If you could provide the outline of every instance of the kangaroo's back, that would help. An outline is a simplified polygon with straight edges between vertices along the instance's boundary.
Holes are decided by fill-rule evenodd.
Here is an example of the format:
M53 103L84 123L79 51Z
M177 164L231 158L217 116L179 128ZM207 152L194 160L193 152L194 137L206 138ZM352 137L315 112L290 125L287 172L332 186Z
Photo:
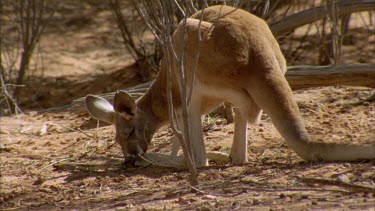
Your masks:
M226 80L235 81L237 85L241 81L248 82L247 78L252 74L257 74L256 72L269 70L272 71L280 71L285 74L286 68L286 62L278 44L267 24L264 20L243 10L225 6L213 6L195 14L190 18L200 19L203 11L203 21L207 22L212 24L207 36L203 36L204 41L202 44L199 63L206 68L199 70L209 73L211 77L216 75ZM194 38L193 32L189 45L191 49L189 52L194 52L198 47Z
M374 145L361 145L320 143L312 141L307 132L291 89L284 76L286 69L286 62L278 44L267 24L261 19L245 11L224 6L213 6L197 13L191 18L200 19L203 11L203 21L213 24L202 45L201 57L199 61L198 75L200 80L210 80L219 82L202 82L208 89L211 85L222 93L226 95L225 99L234 103L239 115L246 116L248 121L255 123L263 109L270 116L273 123L291 148L302 157L307 160L346 160L375 159ZM237 153L236 148L246 147L245 143L236 146L236 137L235 135L233 146L236 149L231 151L232 157ZM243 162L246 158L238 161ZM243 134L237 136L246 136L239 130ZM245 141L241 139L238 143Z

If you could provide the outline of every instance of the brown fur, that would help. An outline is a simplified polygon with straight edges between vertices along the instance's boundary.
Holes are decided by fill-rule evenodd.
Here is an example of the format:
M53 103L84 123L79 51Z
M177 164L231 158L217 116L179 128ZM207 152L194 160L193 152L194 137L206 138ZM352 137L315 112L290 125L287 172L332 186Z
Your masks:
M180 23L173 37L173 44L176 51L180 56L183 49L185 26L187 35L187 48L188 80L187 89L193 88L192 100L188 110L190 121L190 127L192 131L193 155L197 166L207 165L201 126L200 116L212 110L225 100L234 104L236 114L234 139L230 155L233 163L247 163L247 122L256 123L259 119L262 109L270 116L274 124L291 148L299 155L306 160L349 161L364 159L375 159L375 144L367 145L354 145L318 143L311 140L307 132L290 88L284 76L286 69L286 63L279 46L267 25L263 20L245 11L225 6L213 6L195 14L185 23ZM167 59L164 57L159 74L147 93L134 104L119 100L120 105L115 106L112 116L103 119L102 109L97 109L97 105L103 103L98 97L90 96L87 101L88 110L94 116L103 120L116 124L116 133L125 155L137 153L137 146L143 151L147 151L147 146L153 135L160 127L168 123L167 90ZM177 82L178 66L172 63L173 71L173 104L179 112L181 105L179 85ZM122 113L133 109L137 111L135 116L129 120L118 116ZM192 84L195 55L200 50L200 54L194 84ZM198 32L199 20L203 11L203 20L201 24L202 40L200 49L198 39ZM135 132L129 138L129 134L134 128ZM121 110L115 108L123 108L127 106L131 108ZM118 93L117 98L127 93Z

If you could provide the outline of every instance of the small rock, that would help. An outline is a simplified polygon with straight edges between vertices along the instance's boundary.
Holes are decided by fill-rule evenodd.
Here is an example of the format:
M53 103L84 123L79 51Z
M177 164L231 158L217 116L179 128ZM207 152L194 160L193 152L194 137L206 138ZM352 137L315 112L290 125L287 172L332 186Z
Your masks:
M229 163L230 161L229 154L222 152L212 151L208 151L207 153L207 157L208 159L216 162L217 163Z
M10 134L9 131L5 130L0 128L0 134Z
M213 195L205 195L201 198L204 200L215 200L217 197Z
M349 163L344 163L343 166L347 168L351 168L351 164Z
M221 131L223 129L220 127L216 127L211 130L213 131Z
M340 174L342 175L338 175L338 180L342 182L349 183L350 181L350 180L346 175Z
M39 131L38 135L41 136L42 136L48 133L48 124L44 124Z
M224 124L224 120L223 119L220 119L216 120L215 124L217 125L221 125Z

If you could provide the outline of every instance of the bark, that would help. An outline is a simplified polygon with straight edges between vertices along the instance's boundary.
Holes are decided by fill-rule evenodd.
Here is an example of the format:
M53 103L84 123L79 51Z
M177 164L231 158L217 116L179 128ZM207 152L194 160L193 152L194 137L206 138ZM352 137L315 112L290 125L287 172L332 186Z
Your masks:
M354 86L361 86L375 88L375 64L351 64L349 65L323 66L295 66L289 67L287 72L286 77L290 85L293 90L304 88L318 87L325 86L335 86L339 85Z
M284 18L280 21L270 24L271 30L276 37L286 33L292 31L297 28L306 24L312 23L321 19L325 18L333 8L337 15L343 15L352 13L356 12L369 11L375 10L375 0L343 0L341 1L335 1L335 3L326 5L302 11L298 13L288 16Z

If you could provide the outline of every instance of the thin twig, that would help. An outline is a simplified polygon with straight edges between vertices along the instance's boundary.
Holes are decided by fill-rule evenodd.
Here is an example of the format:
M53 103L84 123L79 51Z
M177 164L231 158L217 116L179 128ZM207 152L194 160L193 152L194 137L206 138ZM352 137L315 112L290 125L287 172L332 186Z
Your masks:
M342 180L336 179L317 178L307 177L296 177L299 179L303 182L313 184L319 183L320 184L331 185L338 186L350 189L352 193L353 192L360 192L371 193L375 193L375 187L350 183Z
M335 192L350 193L350 191L338 189L320 188L256 188L248 187L244 187L242 188L246 191L251 190L249 191L264 192L280 192L295 191L299 191L297 192L304 191L308 191L323 192L327 192L327 191L331 192Z
M201 194L207 194L205 192L201 190L196 187L192 186L188 186L191 188L192 192L198 193Z
M122 163L121 162L115 163L111 162L113 163L107 164L95 164L77 163L57 163L53 164L53 167L58 170L73 170L88 171L92 172L93 171L101 172L102 171L107 171L112 169L116 169L120 168Z
M51 124L60 126L65 128L71 131L72 132L79 132L85 135L90 138L95 138L95 137L78 128L76 129L74 129L68 126L63 125L59 123L51 123Z

